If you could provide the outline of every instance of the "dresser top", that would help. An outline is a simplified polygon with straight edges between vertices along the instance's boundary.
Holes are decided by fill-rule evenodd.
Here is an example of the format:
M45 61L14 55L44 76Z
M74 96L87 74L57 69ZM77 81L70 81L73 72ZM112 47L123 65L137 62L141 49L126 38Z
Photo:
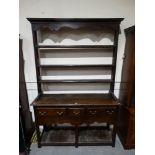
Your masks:
M87 27L99 29L103 29L103 26L106 27L114 29L118 28L121 22L124 18L27 18L27 19L32 25L32 30L36 31L37 30L43 28L51 28L55 30L58 30L63 27L68 27L74 29L80 28L83 27Z

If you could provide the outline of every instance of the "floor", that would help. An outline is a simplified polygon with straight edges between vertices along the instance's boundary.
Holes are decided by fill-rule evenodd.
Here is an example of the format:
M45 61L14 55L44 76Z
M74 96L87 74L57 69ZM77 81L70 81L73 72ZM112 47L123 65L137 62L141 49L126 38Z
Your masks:
M117 136L116 140L116 144L115 148L114 148L110 146L81 146L77 148L76 148L72 146L45 146L41 148L38 148L36 143L33 143L31 146L31 150L30 155L135 155L135 151L134 149L130 150L124 150Z

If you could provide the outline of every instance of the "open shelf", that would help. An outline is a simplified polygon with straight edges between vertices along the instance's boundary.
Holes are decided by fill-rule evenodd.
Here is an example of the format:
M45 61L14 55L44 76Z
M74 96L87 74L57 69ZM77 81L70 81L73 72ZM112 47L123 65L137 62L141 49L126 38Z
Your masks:
M39 83L109 83L113 82L113 80L109 80L108 78L108 80L104 79L105 80L97 79L91 79L87 80L89 79L85 80L69 80L63 79L65 80L40 80Z
M74 145L75 143L75 134L74 130L49 130L51 131L47 131L43 132L41 142L41 144L46 146L47 145L52 145L50 144L54 145L52 144L56 145L60 145L62 144L65 145L63 144L70 145Z
M67 64L75 65L79 64L80 65L99 65L97 64L101 65L99 64L106 65L112 65L113 58L112 57L106 58L102 57L104 58L92 57L94 58L41 58L40 60L40 64L43 65L69 65Z
M90 130L86 129L88 130L81 130L79 133L79 145L96 145L96 143L99 144L104 145L102 144L107 145L105 144L110 145L112 144L112 136L111 132L112 133L110 129L110 131L106 130L89 129Z
M82 91L81 90L79 91L74 91L76 90L72 91L67 91L63 90L65 91L53 91L55 92L51 91L44 91L43 94L46 95L53 95L64 94L62 95L67 94L65 95L70 94L82 94L80 95L84 94L88 94L92 95L97 94L104 94L102 95L110 93L109 92L109 90L91 90L87 91L89 90L84 91L86 90Z
M112 145L112 129L108 130L103 126L104 127L98 126L100 127L88 127L90 128L84 127L78 127L79 136L78 137L77 145L82 146L92 146L97 144L100 145ZM75 145L76 141L75 132L75 127L68 127L64 128L62 127L58 128L53 130L52 129L47 131L43 131L41 140L41 144L46 146L51 145L59 146L63 145L70 146Z
M47 93L51 92L52 94L56 92L64 92L64 91L69 93L70 91L74 92L74 93L78 91L78 92L82 91L80 92L86 91L84 92L91 91L100 91L109 92L110 87L110 83L93 82L54 82L50 83L52 82L46 82L48 83L44 82L46 83L41 83L42 88L42 92L47 92Z
M67 67L67 68L71 67L69 68L75 67L79 67L84 68L84 67L88 68L89 66L89 68L94 67L110 68L114 67L114 65L110 64L112 65L106 64L105 65L101 64L102 65L97 64L91 65L92 64L88 65L74 64L67 64L63 65L39 65L36 67L45 68L53 68L51 69L57 68L61 68L59 67L63 68Z

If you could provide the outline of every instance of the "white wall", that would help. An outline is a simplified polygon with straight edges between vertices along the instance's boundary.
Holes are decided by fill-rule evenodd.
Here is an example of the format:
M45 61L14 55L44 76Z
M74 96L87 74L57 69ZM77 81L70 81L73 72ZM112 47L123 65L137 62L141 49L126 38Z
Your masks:
M116 77L116 81L120 81L121 77L122 61L122 57L124 50L125 42L125 38L123 30L126 28L131 26L135 24L135 1L133 0L20 0L19 13L20 34L23 39L23 47L25 63L25 71L26 81L36 81L35 68L34 55L32 37L31 26L29 22L28 22L26 18L29 17L35 17L42 18L40 17L53 18L125 18L123 22L121 24L121 33L119 37L118 50L117 60ZM35 90L29 90L28 92L29 98L30 104L37 94ZM37 85L33 84L28 84L27 87L30 88L35 89ZM118 95L118 91L116 91L115 94Z

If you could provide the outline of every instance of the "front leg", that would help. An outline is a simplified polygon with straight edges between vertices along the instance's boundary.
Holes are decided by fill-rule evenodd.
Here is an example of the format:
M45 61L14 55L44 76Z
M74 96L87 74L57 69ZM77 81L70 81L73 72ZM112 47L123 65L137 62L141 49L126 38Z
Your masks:
M112 136L112 147L115 147L116 134L116 125L114 123L113 127Z
M37 138L38 146L38 148L41 148L41 139L40 132L39 125L36 125Z

